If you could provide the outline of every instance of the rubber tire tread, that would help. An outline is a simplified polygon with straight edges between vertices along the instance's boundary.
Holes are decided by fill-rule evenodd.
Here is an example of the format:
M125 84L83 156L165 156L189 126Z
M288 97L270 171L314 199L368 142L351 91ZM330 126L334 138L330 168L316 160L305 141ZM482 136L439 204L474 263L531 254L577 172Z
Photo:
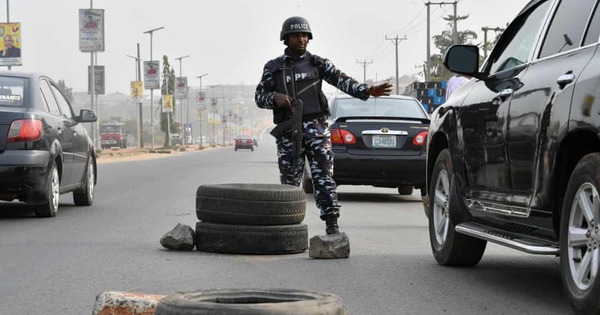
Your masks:
M600 275L597 275L595 281L588 290L582 291L573 283L571 271L567 260L568 256L567 250L568 246L567 242L569 222L574 195L584 182L588 182L593 184L597 190L600 190L600 181L597 176L600 171L600 153L591 153L582 158L578 163L574 169L569 180L564 196L560 226L560 267L562 280L564 291L568 297L575 314L600 314Z
M240 225L222 224L206 222L196 222L196 250L209 252L239 254L292 254L304 252L308 247L308 230L306 224L260 226Z
M301 315L346 315L347 311L343 307L341 299L333 294L323 292L286 289L254 289L213 289L184 292L180 292L164 296L157 304L155 315L194 315L217 314L274 315L284 315L288 314Z
M198 187L196 197L196 210L197 218L202 221L216 223L244 225L289 225L301 223L305 219L306 207L306 197L303 191L296 186L272 184L217 184L215 185L203 185Z
M487 241L479 239L455 232L455 226L450 219L447 236L443 244L438 244L435 234L433 208L434 204L433 199L429 205L431 214L428 219L429 222L428 227L430 238L430 243L434 257L439 264L446 266L458 266L467 267L474 266L479 263L485 251ZM450 177L453 171L452 162L449 151L445 148L438 156L432 174L431 185L429 193L434 193L437 180L437 176L444 168ZM453 197L450 192L449 198ZM449 207L448 211L453 211Z

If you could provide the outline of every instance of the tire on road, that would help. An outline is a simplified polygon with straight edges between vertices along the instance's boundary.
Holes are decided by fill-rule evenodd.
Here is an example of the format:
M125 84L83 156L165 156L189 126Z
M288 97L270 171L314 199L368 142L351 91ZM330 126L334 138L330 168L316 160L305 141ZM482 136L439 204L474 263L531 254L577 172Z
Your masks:
M304 220L306 209L306 197L302 190L296 186L272 184L216 184L198 186L196 200L196 208L197 218L202 221L217 223L245 225L287 225L300 223Z
M287 314L302 315L342 315L347 314L343 307L341 299L337 296L329 293L313 291L305 291L288 289L210 289L171 294L164 297L158 302L155 315L164 315L238 314L259 315L283 315Z
M94 157L90 156L84 177L84 184L82 188L73 192L73 198L75 205L80 206L89 206L93 204L96 179L95 175L96 175L95 167L96 163Z
M453 169L452 162L449 150L445 149L439 155L435 163L432 175L431 186L429 192L432 198L429 204L431 216L428 218L429 222L428 226L431 246L434 257L439 264L447 266L474 266L480 261L484 253L487 243L486 241L457 233L454 224L451 220L450 212L453 211L449 205L451 204L450 199L455 197L451 192L451 182L450 180Z
M223 224L204 222L196 222L196 248L200 251L237 254L291 254L304 252L308 247L308 232L306 224L258 226Z
M600 268L597 258L600 248L598 248L600 212L599 206L600 202L600 180L597 175L600 171L600 153L592 153L582 158L576 166L569 180L564 199L561 216L560 235L560 266L563 285L565 291L576 314L600 314L600 274L596 271Z
M34 206L35 213L37 217L55 217L58 211L60 192L60 176L58 172L57 164L53 161L49 170L48 177L46 181L45 188L48 202L44 204Z

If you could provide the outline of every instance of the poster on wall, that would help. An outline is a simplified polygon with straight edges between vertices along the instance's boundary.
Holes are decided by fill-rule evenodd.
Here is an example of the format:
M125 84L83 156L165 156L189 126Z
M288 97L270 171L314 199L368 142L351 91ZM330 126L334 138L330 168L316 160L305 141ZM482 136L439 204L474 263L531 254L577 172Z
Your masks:
M81 52L104 52L104 9L79 9L79 48Z
M0 66L18 66L22 65L21 52L21 23L0 23L0 35L3 39L2 43L0 43Z

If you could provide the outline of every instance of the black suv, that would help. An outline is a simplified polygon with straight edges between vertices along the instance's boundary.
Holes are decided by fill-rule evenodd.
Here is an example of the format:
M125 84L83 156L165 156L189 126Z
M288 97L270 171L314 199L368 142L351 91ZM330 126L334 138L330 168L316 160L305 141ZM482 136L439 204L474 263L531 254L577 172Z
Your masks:
M444 65L452 71L473 78L455 91L449 99L432 114L428 138L427 177L428 193L424 200L433 255L439 264L453 266L472 266L479 262L489 241L529 253L560 256L561 272L565 290L575 311L582 314L600 314L600 51L598 47L600 31L600 0L531 0L507 28L481 67L479 50L476 46L454 45L446 52Z

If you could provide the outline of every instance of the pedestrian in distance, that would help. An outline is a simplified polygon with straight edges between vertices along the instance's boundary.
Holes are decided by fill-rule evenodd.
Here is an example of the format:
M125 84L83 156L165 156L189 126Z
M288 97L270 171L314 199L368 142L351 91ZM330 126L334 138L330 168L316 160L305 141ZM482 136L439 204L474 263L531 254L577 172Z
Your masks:
M282 55L267 62L264 67L261 80L256 89L255 98L258 107L273 110L273 123L284 126L292 118L294 109L293 105L297 100L302 101L302 138L299 157L293 157L294 143L291 128L275 135L281 184L300 186L305 165L305 159L308 159L313 182L316 204L320 211L320 219L326 222L326 235L339 234L339 226L337 220L340 215L340 206L337 199L337 187L333 177L333 156L327 119L330 115L327 99L321 89L323 80L342 91L361 100L390 94L392 85L388 83L371 86L358 82L341 71L328 59L307 52L307 46L313 35L306 18L295 16L284 20L280 34L280 39L287 47Z

